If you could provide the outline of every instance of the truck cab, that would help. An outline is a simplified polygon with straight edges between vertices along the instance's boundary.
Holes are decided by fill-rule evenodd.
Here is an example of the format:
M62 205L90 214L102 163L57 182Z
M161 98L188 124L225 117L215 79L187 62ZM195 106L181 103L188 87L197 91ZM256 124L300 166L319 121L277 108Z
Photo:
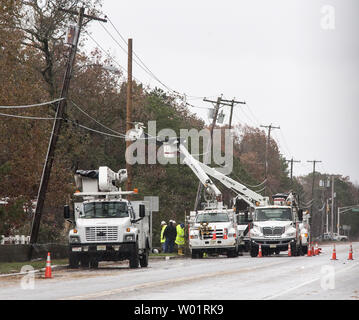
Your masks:
M189 246L191 251L192 258L202 258L204 253L211 254L226 254L228 258L238 256L238 235L237 224L234 217L234 213L233 209L207 209L203 210L190 212Z
M70 213L69 206L65 206L64 217L72 222L73 227L69 232L69 264L71 268L77 268L79 264L84 267L98 268L98 261L118 261L128 259L131 268L143 267L147 267L149 251L152 245L152 223L151 212L147 209L145 201L130 201L123 197L134 192L122 191L117 187L108 189L101 182L101 174L96 175L92 173L86 172L77 172L77 182L82 181L79 185L83 190L74 194L77 200L74 204L74 213ZM107 167L100 167L99 172L103 172L106 180L108 173L112 174ZM112 184L114 180L111 177L108 181Z
M261 247L263 255L269 255L273 253L279 254L282 251L287 251L289 245L293 256L300 255L305 252L305 245L307 245L307 238L302 240L302 233L308 232L305 227L302 221L302 210L297 208L296 204L291 201L287 201L288 197L287 194L282 202L274 201L276 205L257 207L254 212L250 232L250 252L252 257L257 256L260 245Z

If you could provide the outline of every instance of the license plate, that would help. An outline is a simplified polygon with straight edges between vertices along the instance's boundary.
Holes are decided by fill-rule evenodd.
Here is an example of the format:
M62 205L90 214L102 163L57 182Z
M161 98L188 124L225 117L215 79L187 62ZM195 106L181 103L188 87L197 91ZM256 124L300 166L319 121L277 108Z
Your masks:
M72 250L74 252L80 252L81 251L81 247L73 247Z
M276 248L276 244L270 244L270 248Z
M105 251L106 249L106 245L98 245L97 248L98 251Z
M213 244L211 245L216 244L216 240L210 240L210 244Z

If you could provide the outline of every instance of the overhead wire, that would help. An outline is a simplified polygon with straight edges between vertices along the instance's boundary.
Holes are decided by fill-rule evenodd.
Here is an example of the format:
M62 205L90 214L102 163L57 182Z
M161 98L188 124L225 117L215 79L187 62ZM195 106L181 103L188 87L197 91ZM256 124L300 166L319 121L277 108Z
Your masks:
M21 115L8 114L4 113L0 113L0 116L2 116L16 118L24 119L41 120L52 120L61 119L63 118L46 117L27 116Z
M43 106L55 103L65 99L66 98L59 98L51 101L34 104L26 105L22 105L4 106L0 106L0 109L18 109L29 108Z
M86 112L81 108L73 101L70 102L81 112L89 118L95 122L99 125L108 130L116 134L116 135L120 135L124 137L125 137L125 135L117 131L116 131L101 123Z

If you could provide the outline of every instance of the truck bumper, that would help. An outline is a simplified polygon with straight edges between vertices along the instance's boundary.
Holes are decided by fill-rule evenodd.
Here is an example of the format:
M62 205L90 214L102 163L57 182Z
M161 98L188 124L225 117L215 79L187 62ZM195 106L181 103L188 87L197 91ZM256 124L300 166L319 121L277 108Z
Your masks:
M135 242L130 242L128 243L99 243L93 244L89 243L83 244L85 243L77 244L79 243L74 244L70 244L69 250L72 255L76 255L80 257L88 257L95 258L100 261L115 261L125 259L130 257L131 253L135 247Z
M237 239L218 239L214 240L210 239L212 240L191 240L189 246L191 250L198 250L211 253L225 253L232 250L237 249L238 245L237 243Z
M257 246L261 245L261 248L280 249L278 250L284 251L288 250L288 244L295 241L295 238L269 238L271 239L265 238L251 238L250 241L251 245Z

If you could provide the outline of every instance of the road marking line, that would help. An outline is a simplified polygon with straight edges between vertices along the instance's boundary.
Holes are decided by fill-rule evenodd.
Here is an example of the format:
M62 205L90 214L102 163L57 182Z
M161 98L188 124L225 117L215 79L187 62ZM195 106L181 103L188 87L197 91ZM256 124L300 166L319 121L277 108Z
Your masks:
M317 277L317 278L307 281L301 284L294 287L288 289L277 294L267 297L263 298L263 300L270 300L276 298L294 290L295 290L306 285L319 280L321 279L321 277ZM354 267L358 266L358 264L353 264L352 266L345 268L335 272L337 273L334 274L338 274L351 269Z

